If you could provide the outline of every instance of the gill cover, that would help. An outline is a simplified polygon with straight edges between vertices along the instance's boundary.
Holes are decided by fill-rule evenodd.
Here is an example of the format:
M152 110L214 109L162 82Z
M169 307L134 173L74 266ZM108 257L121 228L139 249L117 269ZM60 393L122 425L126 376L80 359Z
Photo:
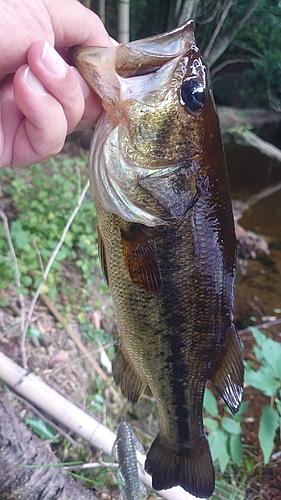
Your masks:
M93 138L90 155L90 174L92 190L104 209L117 215L130 222L136 222L151 226L166 224L168 220L183 216L186 207L190 207L196 195L196 186L184 187L181 191L179 201L171 185L170 179L179 177L181 167L188 156L187 148L181 137L185 135L186 127L180 138L181 146L176 149L175 157L166 158L158 146L158 152L155 145L159 139L159 132L151 120L151 116L155 116L159 109L163 108L159 126L160 131L168 127L169 118L169 109L173 104L187 111L191 116L191 120L199 115L206 98L206 74L205 67L195 43L193 22L188 20L185 24L169 32L149 38L106 48L98 47L76 47L70 50L75 63L80 72L91 87L102 99L104 110L97 125ZM138 130L133 139L132 127L136 106L141 117L135 126ZM188 67L188 78L183 81L175 74L180 71L184 74ZM150 199L156 200L160 209L151 206L147 199L148 192ZM170 201L165 206L166 200L174 199L172 211ZM197 152L190 151L190 159Z

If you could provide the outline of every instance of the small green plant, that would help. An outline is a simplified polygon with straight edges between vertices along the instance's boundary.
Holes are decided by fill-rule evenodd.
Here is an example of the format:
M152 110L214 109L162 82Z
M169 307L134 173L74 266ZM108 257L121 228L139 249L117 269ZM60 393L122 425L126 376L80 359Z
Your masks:
M242 445L240 437L242 431L241 426L242 416L247 408L247 403L242 402L239 412L233 417L226 409L226 414L222 416L220 415L218 405L215 397L211 391L206 387L204 398L203 406L208 415L203 420L205 426L209 432L208 436L213 460L214 462L218 461L221 472L224 472L229 464L231 459L238 467L241 465L242 457Z
M270 397L270 403L263 407L259 425L259 430L258 437L264 459L264 463L267 464L274 448L274 441L277 429L281 430L281 345L268 337L255 327L250 328L257 344L253 348L256 358L260 365L256 371L250 362L246 363L245 383L261 391L266 396Z
M60 440L55 436L57 436L57 432L48 424L40 418L36 417L26 417L24 420L27 425L32 429L34 433L42 439L46 440L50 439L54 443L56 443Z
M19 171L15 172L11 169L3 169L0 174L0 181L5 180L9 185L7 192L11 197L15 207L16 219L10 222L10 233L17 256L19 269L21 275L22 293L29 294L29 288L33 289L37 287L42 278L42 273L50 257L61 237L62 232L69 217L76 205L81 189L87 180L86 158L72 159L62 155L60 162L53 158L44 163L31 167L26 171ZM56 287L62 275L63 269L61 263L65 260L72 261L79 267L86 282L92 274L98 260L97 235L97 227L95 209L91 194L89 190L66 236L64 244L59 251L42 291L50 293L51 297L56 295ZM14 274L11 259L2 224L0 224L0 278L1 288L5 289L10 283L14 284Z

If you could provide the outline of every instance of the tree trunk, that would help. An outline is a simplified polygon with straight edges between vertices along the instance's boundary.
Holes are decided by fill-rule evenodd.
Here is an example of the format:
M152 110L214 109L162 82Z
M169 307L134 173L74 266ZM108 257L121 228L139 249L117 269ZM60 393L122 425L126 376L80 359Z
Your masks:
M86 8L91 9L91 0L80 0L80 1Z
M130 38L129 30L130 12L130 0L119 0L118 9L118 41L121 43L128 43Z
M200 0L184 0L182 3L179 13L177 15L177 24L180 25L189 19L194 19L195 21L197 8L199 1Z
M37 500L41 499L48 500L97 500L94 494L78 483L61 468L49 467L40 467L40 465L48 463L59 463L56 457L49 447L36 436L17 418L13 405L3 390L0 390L0 468L1 472L0 491L0 496L1 500ZM38 467L32 468L22 468L27 465L38 465Z
M99 0L98 9L99 16L101 20L103 23L104 25L105 23L105 0Z

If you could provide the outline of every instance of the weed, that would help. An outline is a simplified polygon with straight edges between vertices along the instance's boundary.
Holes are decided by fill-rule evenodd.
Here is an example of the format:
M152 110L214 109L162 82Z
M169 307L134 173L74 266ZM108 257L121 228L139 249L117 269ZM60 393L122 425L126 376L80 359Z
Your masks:
M239 412L233 417L226 409L227 413L223 416L220 415L216 398L210 390L206 387L204 398L203 406L208 415L204 419L204 426L208 429L209 433L208 435L213 461L218 461L221 472L224 472L229 464L231 459L238 467L241 465L242 457L242 445L240 437L242 432L241 425L243 414L247 408L247 403L242 402Z
M70 214L76 205L81 189L81 184L85 184L87 177L86 166L86 158L79 159L71 159L63 157L59 164L53 158L41 165L36 165L25 171L19 171L15 174L12 169L6 169L0 173L0 180L4 178L9 184L7 192L11 197L15 205L18 217L10 222L10 232L14 247L17 254L22 286L22 293L29 294L28 288L33 289L37 287L42 278L42 272L61 236L63 229ZM48 293L51 299L57 295L57 287L62 275L62 261L69 260L81 269L82 276L86 282L93 273L93 269L98 260L96 216L92 196L89 192L86 197L66 236L64 244L60 250L49 274L43 292ZM2 225L0 225L0 288L5 289L9 283L14 284L14 275L4 232Z
M245 383L261 391L266 396L270 397L270 403L262 408L262 414L260 419L258 437L264 459L264 463L267 464L273 451L275 438L277 429L281 430L281 345L268 337L255 327L251 327L250 329L255 339L257 345L253 347L256 358L261 365L256 371L250 362L246 363Z

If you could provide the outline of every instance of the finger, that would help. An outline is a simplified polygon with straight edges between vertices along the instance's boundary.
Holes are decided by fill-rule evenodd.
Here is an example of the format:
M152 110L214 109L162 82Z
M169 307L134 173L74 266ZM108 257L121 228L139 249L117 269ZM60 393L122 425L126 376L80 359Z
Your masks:
M23 116L14 99L13 88L13 76L11 75L1 83L0 90L0 108L1 112L0 119L0 168L12 165L13 148L14 138L17 132L19 125L23 119Z
M110 38L106 30L99 17L93 12L85 7L76 0L60 0L59 2L56 0L48 0L46 3L46 8L48 9L52 22L53 29L55 34L55 43L56 47L70 47L76 45L92 45L109 46L111 45Z
M65 62L54 48L46 42L38 41L32 44L28 53L28 62L32 71L51 95L53 95L61 105L65 114L68 126L67 131L69 133L76 127L82 116L84 111L85 103L81 87L78 80L76 72L69 66Z
M14 78L14 94L15 100L24 117L20 123L13 142L12 164L15 166L22 166L32 164L42 160L57 153L63 146L68 127L66 117L63 108L56 98L50 94L34 74L31 70L29 66L25 65L18 70Z
M85 107L83 115L80 121L74 130L84 130L93 127L96 123L99 117L103 110L100 98L94 93L80 74L76 68L73 68L73 70L76 74L79 83L85 100Z

